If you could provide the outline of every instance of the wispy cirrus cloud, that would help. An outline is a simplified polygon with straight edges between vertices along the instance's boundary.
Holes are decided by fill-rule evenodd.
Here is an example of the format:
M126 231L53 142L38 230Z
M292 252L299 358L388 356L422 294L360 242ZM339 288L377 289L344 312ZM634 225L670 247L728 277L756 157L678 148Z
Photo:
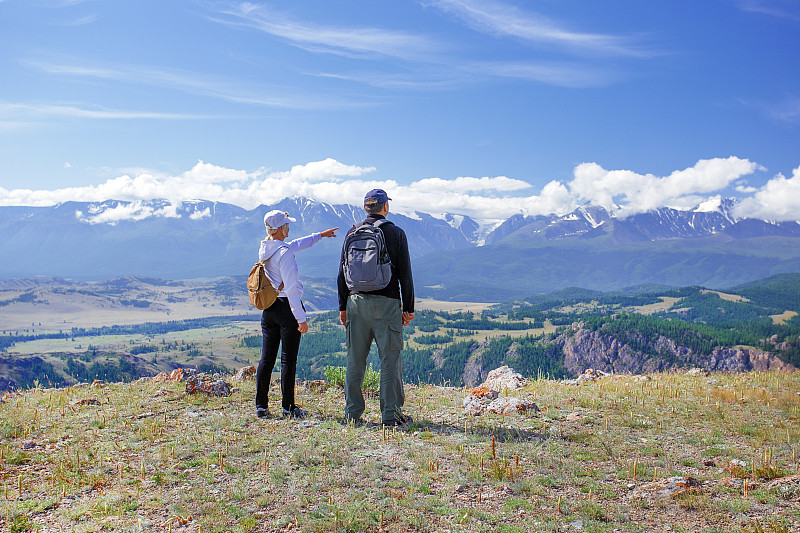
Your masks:
M300 20L263 4L239 3L218 10L211 21L258 30L314 54L333 54L362 61L360 68L340 71L311 72L311 75L352 81L380 88L407 90L440 90L488 80L513 79L563 87L580 88L606 86L620 77L606 66L574 61L556 61L549 58L518 59L513 61L478 58L474 43L453 41L438 35L434 37L425 34L368 27L346 27ZM568 31L547 18L498 2L479 3L468 0L434 0L425 3L438 7L442 12L453 14L481 33L503 37L509 37L529 43L543 43L550 47L555 43L564 50L581 51L586 55L602 55L640 57L651 56L651 52L635 45L630 38L618 36ZM386 59L402 61L402 70L395 70ZM369 71L378 59L384 62L377 71Z
M244 2L220 9L214 20L224 23L249 27L285 40L295 46L311 52L332 54L355 58L363 58L386 57L413 61L428 60L433 56L439 56L440 52L447 47L445 43L436 41L427 36L421 34L370 27L360 27L336 26L296 20L284 13L266 6Z
M562 63L538 61L485 61L475 62L466 60L459 63L455 61L445 65L437 65L432 68L418 68L395 73L362 71L346 73L320 72L308 74L314 76L332 78L370 85L377 88L416 91L435 91L448 90L469 84L496 79L505 79L535 82L559 87L576 88L602 87L611 84L620 77L610 70L578 63Z
M250 85L237 80L202 74L184 70L140 65L102 66L81 64L75 61L53 62L30 60L22 62L30 67L51 74L83 78L107 80L139 85L147 85L215 98L229 102L262 106L305 110L360 107L366 105L363 101L357 102L343 98L319 95L311 98L300 90L283 88Z
M66 20L58 21L52 21L48 23L54 26L71 27L75 27L82 26L96 22L100 17L96 14L90 14Z
M18 117L23 116L27 118L62 117L97 119L146 119L169 120L181 120L213 118L209 115L203 115L159 112L131 110L122 110L78 105L74 104L54 104L48 103L26 104L12 103L0 101L0 118L4 123L3 117Z
M741 10L749 12L757 13L792 22L800 22L800 4L795 0L736 0L736 4Z
M481 62L462 65L462 68L481 75L502 78L507 78L538 82L561 87L580 88L606 86L618 77L609 70L580 63L531 61L499 62Z
M800 123L800 97L796 96L787 96L783 98L777 98L772 100L764 99L738 99L738 104L753 109L768 119L789 124Z
M796 98L789 98L775 104L764 105L763 107L771 117L783 122L794 123L800 122L800 98L794 97Z
M552 45L585 53L635 57L650 57L654 52L639 45L630 37L607 34L575 31L543 15L521 9L515 6L494 0L426 0L426 3L454 16L473 29L477 31L499 37L511 37L525 42Z

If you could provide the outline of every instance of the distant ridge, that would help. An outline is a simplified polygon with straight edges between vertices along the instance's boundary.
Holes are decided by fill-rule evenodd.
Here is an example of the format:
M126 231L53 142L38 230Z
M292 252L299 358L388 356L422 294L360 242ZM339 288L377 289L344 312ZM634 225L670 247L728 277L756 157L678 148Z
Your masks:
M640 285L725 287L785 272L800 272L800 223L735 218L735 201L725 199L684 211L666 207L624 218L600 206L585 205L566 215L531 216L515 215L502 222L477 220L460 214L390 213L390 218L403 228L408 236L418 296L500 302L522 294L546 293L572 286L605 291ZM259 242L264 236L262 215L270 209L283 209L299 219L292 229L292 237L339 225L341 234L364 215L360 206L327 204L298 196L248 210L231 204L201 200L174 205L165 200L140 201L68 202L49 207L0 207L0 247L3 251L0 279L57 276L79 280L101 280L129 274L170 279L206 278L243 275L255 260ZM297 256L304 276L331 280L336 276L341 240L332 238Z

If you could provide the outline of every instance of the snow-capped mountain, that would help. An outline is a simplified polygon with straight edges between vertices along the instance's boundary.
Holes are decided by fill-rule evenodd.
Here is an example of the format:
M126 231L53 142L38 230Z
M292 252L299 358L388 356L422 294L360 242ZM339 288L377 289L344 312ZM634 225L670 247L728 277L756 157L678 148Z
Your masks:
M499 227L487 236L486 244L496 243L514 234L518 237L551 240L571 238L590 238L608 235L617 243L655 241L669 239L691 239L723 234L736 238L774 235L779 236L800 236L800 223L794 222L779 223L750 219L738 219L733 214L735 201L731 199L718 199L698 205L695 209L685 211L666 207L622 217L602 207L586 205L564 216L553 215L536 217L516 215L508 219Z
M515 215L502 222L476 220L460 214L390 213L389 218L406 231L415 271L419 273L421 295L425 286L459 286L466 289L447 297L461 297L493 287L514 292L516 284L536 290L573 285L597 289L629 285L633 282L690 284L713 263L717 271L708 279L740 282L785 271L800 271L800 223L735 218L735 202L723 199L704 203L689 211L666 208L624 217L599 206L585 205L566 215L527 216ZM50 207L0 207L0 279L54 276L84 280L105 279L132 274L174 279L245 275L256 259L259 242L264 238L263 214L272 209L286 210L299 221L291 227L291 238L338 226L340 238L328 239L297 255L302 274L307 277L330 279L336 276L343 233L365 216L360 206L327 204L304 198L289 198L250 210L221 202L197 201L174 205L164 200L128 202L112 200L92 203L69 202ZM645 246L652 253L658 252L659 260L626 275L624 265L614 265L634 246ZM684 260L686 246L691 246L698 268L682 268L685 277L660 277L659 269ZM725 261L730 246L723 243L736 243L736 261ZM748 255L741 251L747 247L759 247L759 255ZM710 254L716 254L713 261L704 263ZM711 248L704 239L715 239ZM638 262L634 252L629 264Z
M206 201L185 202L178 205L162 200L128 202L112 200L93 203L69 202L50 207L0 207L0 247L3 257L0 267L0 278L52 275L80 279L101 279L124 274L142 274L176 279L241 274L256 260L259 242L265 236L263 215L273 208L289 212L298 222L292 226L290 238L338 226L342 235L366 215L360 206L332 205L303 198L287 198L273 205L248 210L229 204ZM479 224L468 217L456 215L439 217L417 212L413 217L390 212L389 218L404 229L408 237L412 259L421 257L433 251L454 250L475 246ZM297 256L305 275L325 277L336 276L341 239L325 239L319 244Z

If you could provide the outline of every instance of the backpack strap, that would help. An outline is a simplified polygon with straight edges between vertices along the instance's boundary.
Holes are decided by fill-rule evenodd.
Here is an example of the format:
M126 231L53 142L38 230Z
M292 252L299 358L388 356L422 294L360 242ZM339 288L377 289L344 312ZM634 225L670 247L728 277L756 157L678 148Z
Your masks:
M265 277L272 286L271 280L266 274L266 264L277 252L281 250L285 246L280 246L274 250L270 256L263 260L259 262L264 273ZM279 287L275 289L278 293L283 290L284 286L283 280ZM288 248L288 246L285 247Z
M385 219L378 219L374 221L376 222L371 223L372 226L378 228L383 225L387 224L392 224L394 223L389 220ZM369 224L369 223L365 221L360 224L360 225L364 225Z
M384 218L385 219L378 219L371 225L377 229L381 229L380 227L384 225L389 224L393 225L393 222L390 221ZM393 271L394 271L394 266L391 262L390 255L389 257L388 246L385 249L385 260L390 263ZM380 233L383 233L382 229ZM384 238L385 240L385 235Z

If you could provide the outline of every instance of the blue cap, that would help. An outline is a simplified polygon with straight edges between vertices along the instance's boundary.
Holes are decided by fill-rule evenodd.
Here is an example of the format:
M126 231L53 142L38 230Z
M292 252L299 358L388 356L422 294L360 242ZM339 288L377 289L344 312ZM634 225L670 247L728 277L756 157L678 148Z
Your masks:
M383 189L373 189L366 194L364 200L365 205L370 204L376 203L381 204L386 202L391 199ZM371 198L375 200L375 202L370 202Z

